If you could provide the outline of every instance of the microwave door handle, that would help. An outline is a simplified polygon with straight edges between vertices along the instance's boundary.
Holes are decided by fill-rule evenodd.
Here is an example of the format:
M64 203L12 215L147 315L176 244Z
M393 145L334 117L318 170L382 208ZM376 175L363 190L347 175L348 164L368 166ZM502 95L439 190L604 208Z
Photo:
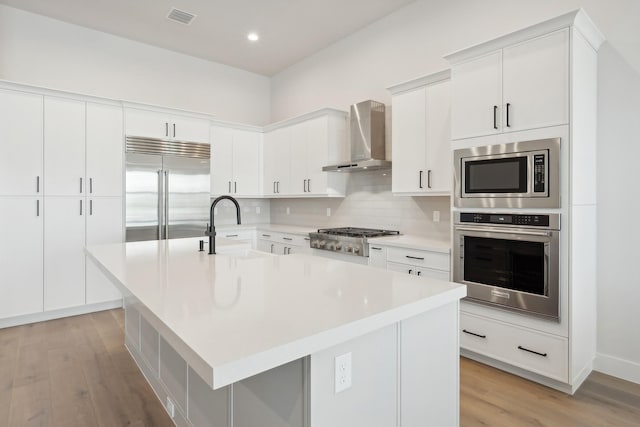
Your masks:
M545 237L550 237L552 233L548 232L522 231L509 230L483 229L477 228L455 227L455 230L459 231L482 232L498 233L518 235L538 236Z

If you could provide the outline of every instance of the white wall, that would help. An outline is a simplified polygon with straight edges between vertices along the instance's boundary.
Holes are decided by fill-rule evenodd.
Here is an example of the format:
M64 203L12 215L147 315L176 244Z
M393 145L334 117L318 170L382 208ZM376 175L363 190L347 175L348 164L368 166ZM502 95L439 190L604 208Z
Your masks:
M349 104L367 99L375 99L390 104L390 97L384 87L446 68L445 54L495 37L580 7L584 8L607 38L599 57L599 156L597 168L599 201L598 212L599 227L598 298L598 359L595 366L604 371L640 383L640 341L637 330L640 320L640 280L634 270L639 253L636 242L640 240L640 231L632 226L628 215L638 211L638 195L639 169L632 162L640 156L640 32L640 2L633 0L540 0L536 1L496 0L473 1L469 0L419 0L287 69L272 78L272 120L279 120L328 105L346 109ZM271 217L273 221L285 221L281 213L283 202L273 201ZM385 205L385 209L391 213L397 208ZM400 202L389 199L386 203L395 204Z
M133 101L213 114L219 119L257 125L267 124L270 117L270 78L217 63L199 59L12 8L0 4L0 79L105 97Z

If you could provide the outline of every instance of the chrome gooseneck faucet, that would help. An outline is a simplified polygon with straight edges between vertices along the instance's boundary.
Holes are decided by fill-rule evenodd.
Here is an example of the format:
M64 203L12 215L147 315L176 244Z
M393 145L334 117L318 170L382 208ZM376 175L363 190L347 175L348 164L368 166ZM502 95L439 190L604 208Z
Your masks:
M230 196L224 195L215 199L212 203L210 209L210 225L205 235L209 236L209 254L216 254L215 247L215 237L216 235L214 221L214 210L217 204L222 200L227 199L233 202L236 208L237 218L237 224L241 224L241 214L240 207L236 199Z

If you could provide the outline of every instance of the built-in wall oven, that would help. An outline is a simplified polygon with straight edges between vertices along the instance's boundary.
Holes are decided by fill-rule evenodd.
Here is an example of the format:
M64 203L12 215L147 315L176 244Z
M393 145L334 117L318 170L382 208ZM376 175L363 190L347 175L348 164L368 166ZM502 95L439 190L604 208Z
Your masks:
M454 220L453 269L453 281L467 285L467 298L472 301L483 303L559 320L559 248L560 214L497 213L455 212Z
M455 186L454 206L458 208L560 208L560 176L559 172L560 138L547 139L500 144L454 150Z

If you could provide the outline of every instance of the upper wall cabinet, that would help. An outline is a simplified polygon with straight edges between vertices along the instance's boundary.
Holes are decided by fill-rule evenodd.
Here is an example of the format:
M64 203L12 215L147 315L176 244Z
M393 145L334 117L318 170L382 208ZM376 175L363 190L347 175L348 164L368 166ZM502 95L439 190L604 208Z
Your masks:
M41 95L9 90L0 90L0 148L2 152L0 156L0 196L35 196L43 193L43 96Z
M237 129L221 126L212 126L211 131L211 194L215 196L222 195L232 195L236 197L257 197L261 195L261 169L262 133L256 130Z
M174 139L184 141L208 143L210 125L209 120L199 118L134 108L127 108L125 118L126 134L132 136L136 136L165 139Z
M392 193L402 195L449 195L451 191L450 100L450 74L448 70L388 88L392 94Z
M123 125L123 114L121 106L90 103L86 104L86 192L89 197L116 196L123 197L123 158L124 148Z
M569 29L565 28L560 30L470 58L458 59L455 53L447 57L452 65L452 139L467 138L567 124L569 120Z
M348 160L348 150L346 138L346 112L330 109L324 109L310 114L270 126L265 134L264 155L264 195L270 197L344 197L346 178L343 174L322 172L323 166Z

